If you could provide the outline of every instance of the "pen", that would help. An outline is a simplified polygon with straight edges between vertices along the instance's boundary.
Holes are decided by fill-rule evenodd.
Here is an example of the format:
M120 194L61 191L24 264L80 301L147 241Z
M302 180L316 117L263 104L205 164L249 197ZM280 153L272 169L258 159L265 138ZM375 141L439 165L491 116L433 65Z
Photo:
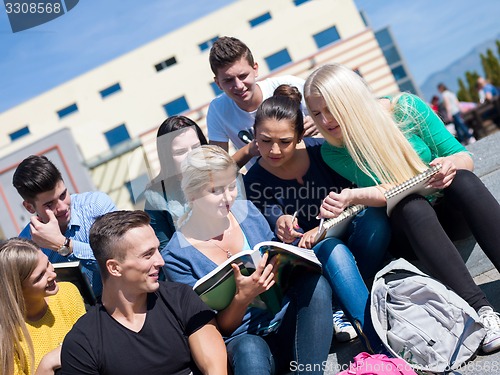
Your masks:
M321 218L320 220L318 232L318 236L321 232L322 233L323 226L324 220L324 218Z
M295 211L293 215L292 216L292 230L293 228L293 223L296 218L297 218L298 212L299 211Z

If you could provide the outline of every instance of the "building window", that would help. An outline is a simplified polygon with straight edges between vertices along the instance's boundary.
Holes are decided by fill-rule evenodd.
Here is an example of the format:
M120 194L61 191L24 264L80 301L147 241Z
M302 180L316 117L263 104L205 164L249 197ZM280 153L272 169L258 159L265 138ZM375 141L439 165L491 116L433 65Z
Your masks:
M184 96L182 96L164 105L164 108L167 114L167 116L172 116L177 115L188 110L189 110L189 106Z
M336 28L336 26L333 26L316 34L313 37L318 48L321 48L327 45L337 41L340 40L340 36Z
M300 6L300 5L309 1L311 0L295 0L293 1L295 5L296 6Z
M292 60L286 48L273 54L265 58L265 60L267 64L270 71L274 70L278 68L291 62Z
M157 72L161 71L171 66L176 64L177 62L175 57L172 57L159 63L155 65L155 68Z
M249 21L249 23L251 27L252 28L256 27L256 26L272 19L271 14L268 12L267 12Z
M74 103L56 112L60 119L61 119L73 113L78 111L78 108L76 103Z
M121 87L119 83L114 84L100 91L100 94L103 99L111 95L120 91L121 91Z
M407 77L407 74L403 66L401 65L398 66L393 68L392 69L392 73L396 81L398 81Z
M409 92L413 94L418 95L418 93L416 89L411 80L410 81L409 79L404 82L398 82L398 86L399 86L401 92Z
M387 27L375 33L375 36L377 40L380 47L383 48L394 44L393 39Z
M124 123L104 133L105 136L109 146L111 148L121 143L130 139L130 136L126 127Z
M401 58L398 51L395 46L393 46L383 50L383 53L387 61L388 65L392 65L401 61Z
M198 46L200 50L200 51L204 51L210 49L213 44L218 38L218 36L216 36L204 42L199 44Z
M30 131L28 126L26 126L22 128L9 134L11 141L14 141L22 137L30 134Z
M217 96L223 93L223 90L220 89L218 85L214 82L211 82L210 85L213 91L215 96Z

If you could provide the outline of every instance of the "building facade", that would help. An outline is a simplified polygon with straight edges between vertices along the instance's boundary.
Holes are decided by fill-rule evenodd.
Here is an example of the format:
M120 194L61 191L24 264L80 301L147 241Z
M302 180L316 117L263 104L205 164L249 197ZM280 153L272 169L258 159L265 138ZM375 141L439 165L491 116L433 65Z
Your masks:
M353 0L278 0L268 1L238 0L225 7L191 23L0 114L0 157L21 148L39 138L65 127L70 130L91 173L96 187L110 194L120 208L128 208L134 203L137 193L148 180L155 175L158 168L154 138L158 126L166 117L181 113L191 118L204 127L207 109L210 101L221 92L214 83L208 60L209 48L218 37L226 35L238 37L248 45L259 65L260 78L289 74L305 78L316 68L328 62L338 62L347 65L362 75L378 96L399 92L398 84L373 31L366 25Z

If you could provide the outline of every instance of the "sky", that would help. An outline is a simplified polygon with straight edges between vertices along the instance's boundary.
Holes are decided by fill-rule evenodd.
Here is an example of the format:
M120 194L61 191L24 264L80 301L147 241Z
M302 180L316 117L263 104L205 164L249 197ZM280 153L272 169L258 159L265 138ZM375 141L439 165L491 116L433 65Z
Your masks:
M75 7L63 16L34 28L15 33L11 30L3 1L0 5L0 113L148 42L153 40L195 19L234 1L232 0L81 0ZM497 37L500 32L498 17L500 13L500 1L440 0L354 0L358 8L365 11L374 30L390 25L398 44L417 83L421 85L432 72L441 70L482 42Z
M477 45L488 40L498 38L500 31L500 1L496 0L480 1L460 0L354 0L359 9L365 11L372 28L376 30L389 25L415 80L418 85L422 84L428 76L447 67L455 61L472 50Z

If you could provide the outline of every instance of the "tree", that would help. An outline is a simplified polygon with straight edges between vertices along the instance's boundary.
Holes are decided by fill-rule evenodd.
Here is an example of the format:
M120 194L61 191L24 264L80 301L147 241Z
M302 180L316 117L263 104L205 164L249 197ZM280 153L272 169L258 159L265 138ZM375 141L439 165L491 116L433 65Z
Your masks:
M477 89L477 79L480 75L475 71L471 72L466 70L465 75L465 82L460 78L458 79L459 89L457 93L457 97L459 101L470 102L479 102L479 97Z
M477 79L480 75L475 71L472 72L468 71L465 74L465 82L460 78L458 78L459 89L457 93L457 96L460 101L464 101L479 102L479 98L477 88ZM489 80L494 86L500 86L500 62L491 49L487 49L486 54L480 54L480 57L485 78ZM499 57L500 55L500 40L496 40L495 42Z
M459 88L457 92L457 97L459 101L466 102L473 102L473 100L471 97L470 91L468 89L461 78L458 79Z
M500 62L493 53L492 49L488 49L486 55L480 54L482 64L486 79L496 86L500 85Z

